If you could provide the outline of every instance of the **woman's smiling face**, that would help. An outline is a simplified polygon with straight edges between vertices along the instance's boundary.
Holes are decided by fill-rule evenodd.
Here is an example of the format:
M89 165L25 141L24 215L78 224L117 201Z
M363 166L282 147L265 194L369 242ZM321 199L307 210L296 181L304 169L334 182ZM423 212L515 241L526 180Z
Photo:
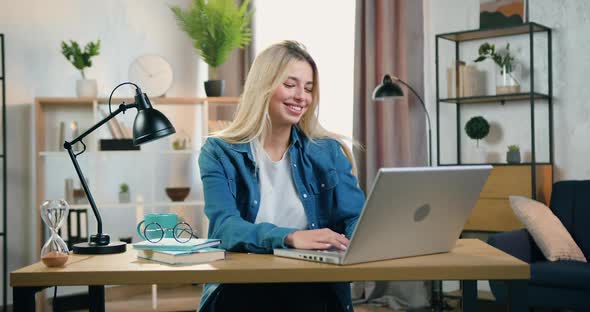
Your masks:
M311 65L305 61L294 61L287 66L287 78L274 92L270 100L269 109L269 113L273 127L283 127L296 125L312 103L313 77L313 71Z

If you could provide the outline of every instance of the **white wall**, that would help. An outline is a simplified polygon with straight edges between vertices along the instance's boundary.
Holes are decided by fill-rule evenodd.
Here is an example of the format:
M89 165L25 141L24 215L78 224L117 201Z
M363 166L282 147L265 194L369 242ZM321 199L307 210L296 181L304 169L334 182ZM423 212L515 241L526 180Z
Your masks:
M553 78L555 137L555 167L557 171L556 180L573 179L590 179L590 167L587 163L587 157L590 153L590 145L587 138L590 131L590 107L587 102L590 97L590 90L587 86L588 76L588 70L590 66L590 56L587 52L590 47L590 39L588 35L590 31L590 18L588 14L590 10L590 2L582 0L568 1L535 0L531 2L530 12L532 20L553 28Z
M80 73L61 55L60 41L72 39L83 43L100 38L102 43L101 54L93 59L93 67L87 70L87 77L97 79L99 86L99 96L108 96L113 87L121 81L126 81L129 64L139 55L149 53L160 54L171 63L174 70L175 81L167 95L194 95L196 91L195 73L198 59L186 35L178 29L172 14L168 8L169 4L180 5L188 2L184 0L156 1L79 1L65 0L48 2L44 1L29 0L14 2L2 2L0 13L0 24L6 36L7 50L7 76L11 79L9 83L8 104L29 103L36 96L75 96L74 84Z
M257 0L256 5L255 30L255 47L258 52L272 44L284 40L297 40L305 45L316 62L320 76L320 101L319 120L326 129L352 138L353 105L354 37L355 1L327 0L318 1L314 0Z
M8 270L11 271L28 264L38 256L34 241L37 203L34 203L34 179L32 138L34 125L31 118L31 105L37 96L75 96L75 80L79 78L79 72L61 55L60 41L72 39L85 44L91 40L101 39L102 46L100 55L94 58L92 68L87 71L87 77L98 79L99 96L107 96L115 85L127 80L128 65L140 54L160 54L170 62L174 70L175 81L167 94L171 96L194 96L202 92L197 80L202 81L204 71L188 37L178 28L168 4L187 6L189 0L145 1L136 0L120 1L113 0L95 1L59 0L55 1L24 0L22 1L0 1L0 32L5 35L5 46L8 117L8 220ZM123 96L128 91L123 89L118 95ZM11 303L12 294L10 289L8 295Z
M586 13L590 10L590 3L582 0L568 1L530 0L530 19L553 29L552 57L553 61L554 148L555 180L590 178L590 167L585 165L585 157L590 151L590 146L583 143L590 126L590 108L585 104L590 92L584 85L586 80L586 70L590 64L590 56L584 52L590 43L586 35L590 29L590 21ZM480 142L490 162L505 162L506 145L519 144L526 160L530 159L530 107L526 101L503 105L489 104L464 107L461 128L471 115L484 115L492 127L489 137ZM426 20L425 82L428 109L434 115L436 111L434 55L436 34L479 28L479 0L455 0L439 1L427 0L426 13L431 17ZM450 162L456 159L455 151L454 108L452 104L441 104L441 161ZM535 110L537 135L536 140L537 161L548 161L548 117L546 101L537 101ZM529 68L529 57L528 38L523 36L486 40L502 47L509 41L518 62L523 65L522 88L529 91L530 80L526 73ZM535 35L535 89L547 93L547 81L546 36ZM461 44L461 59L472 65L478 46L485 41ZM439 58L441 63L441 75L444 75L445 62L450 62L450 57L454 57L452 46L442 45L446 40L440 40ZM462 131L463 157L473 159L479 157L472 141ZM488 61L476 65L487 74L487 89L491 92L494 82L494 64ZM447 97L444 83L441 87L441 97Z

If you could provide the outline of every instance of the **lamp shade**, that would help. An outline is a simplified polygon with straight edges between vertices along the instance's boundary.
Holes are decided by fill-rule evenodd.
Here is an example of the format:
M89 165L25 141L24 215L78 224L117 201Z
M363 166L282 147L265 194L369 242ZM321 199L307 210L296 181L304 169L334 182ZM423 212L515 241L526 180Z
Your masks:
M133 141L134 145L139 145L176 133L175 129L171 123L162 113L155 109L150 107L151 108L139 110L136 116L133 126Z
M134 121L133 130L133 141L134 145L139 145L176 133L175 129L169 120L159 111L153 108L149 99L145 93L143 93L139 87L137 87L135 98L138 112Z
M378 85L374 90L372 96L372 101L382 101L382 100L399 98L405 96L400 86L396 83L394 83L392 78L389 74L384 75L382 84ZM432 164L432 150L431 127L430 118L424 102L418 93L407 83L398 77L394 77L395 81L400 83L407 87L418 99L421 104L427 120L428 128L428 142L429 146L428 151L428 163L430 167Z
M405 96L401 88L398 84L394 83L390 75L386 74L383 79L383 82L374 89L372 97L373 100L383 100L402 97Z

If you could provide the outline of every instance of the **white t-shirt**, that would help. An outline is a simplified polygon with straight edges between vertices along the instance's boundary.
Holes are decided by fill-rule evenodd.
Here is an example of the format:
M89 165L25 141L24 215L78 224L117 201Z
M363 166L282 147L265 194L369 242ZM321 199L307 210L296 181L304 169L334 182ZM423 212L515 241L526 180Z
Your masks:
M251 147L259 170L260 192L261 196L260 201L260 206L254 223L268 222L281 227L285 227L303 229L307 228L307 219L304 208L296 190L293 180L291 169L291 163L288 149L280 160L275 162L271 160L260 142L256 140L251 143Z

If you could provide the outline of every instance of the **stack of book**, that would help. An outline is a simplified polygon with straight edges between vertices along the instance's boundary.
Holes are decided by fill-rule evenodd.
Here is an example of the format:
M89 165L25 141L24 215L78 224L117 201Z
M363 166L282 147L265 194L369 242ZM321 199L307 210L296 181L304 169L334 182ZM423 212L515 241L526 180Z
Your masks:
M147 259L169 264L192 264L203 263L212 261L225 259L225 250L214 248L222 242L217 239L192 239L185 243L180 243L172 238L165 238L156 244L148 241L144 241L133 244L133 248L137 251L138 258Z
M485 93L484 86L485 88L484 82L485 76L483 72L479 71L477 67L473 65L467 65L462 61L458 61L454 67L447 68L447 96L450 98L455 98L468 97L481 95Z

